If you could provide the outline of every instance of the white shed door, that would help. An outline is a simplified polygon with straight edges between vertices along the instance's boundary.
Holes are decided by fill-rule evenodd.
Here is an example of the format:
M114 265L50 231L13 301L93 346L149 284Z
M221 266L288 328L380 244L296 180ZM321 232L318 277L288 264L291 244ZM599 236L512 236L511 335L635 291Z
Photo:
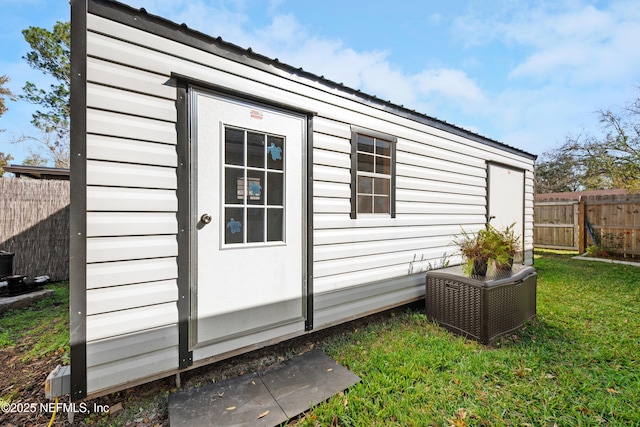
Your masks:
M303 158L306 127L304 118L277 110L194 91L193 106L195 125L193 133L197 162L197 196L195 217L196 227L197 273L195 299L196 345L218 342L282 325L298 322L304 329L303 230Z
M522 252L523 237L524 199L524 171L515 169L500 165L494 164L489 164L488 170L489 186L488 190L489 198L488 204L490 224L499 229L501 229L515 223L514 229L516 234L520 236L520 247Z

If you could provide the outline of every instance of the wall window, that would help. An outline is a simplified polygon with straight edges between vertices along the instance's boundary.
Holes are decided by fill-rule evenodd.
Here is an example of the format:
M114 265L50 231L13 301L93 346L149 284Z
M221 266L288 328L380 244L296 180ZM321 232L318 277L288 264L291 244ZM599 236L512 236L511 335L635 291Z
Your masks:
M396 139L390 136L367 131L352 129L352 200L351 217L355 219L358 215L375 214L395 217L395 151Z

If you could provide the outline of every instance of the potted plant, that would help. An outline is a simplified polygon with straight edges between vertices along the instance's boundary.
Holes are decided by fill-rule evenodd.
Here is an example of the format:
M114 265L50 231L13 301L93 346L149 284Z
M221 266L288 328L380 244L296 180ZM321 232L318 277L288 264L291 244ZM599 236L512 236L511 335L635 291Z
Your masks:
M466 274L481 276L485 276L488 268L489 261L492 256L492 251L490 245L489 234L487 229L481 229L475 234L469 233L462 229L461 234L454 237L454 243L459 246L460 251L465 259L464 270Z
M509 271L512 269L515 255L519 248L520 235L516 235L514 228L516 223L513 223L500 231L490 224L487 226L487 236L488 246L490 247L491 257L494 259L496 270L501 271Z

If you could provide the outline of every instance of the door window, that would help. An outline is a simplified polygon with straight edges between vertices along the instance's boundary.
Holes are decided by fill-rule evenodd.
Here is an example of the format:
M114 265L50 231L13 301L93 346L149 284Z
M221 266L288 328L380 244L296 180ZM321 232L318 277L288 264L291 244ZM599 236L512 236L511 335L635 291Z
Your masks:
M279 136L227 126L224 130L224 207L224 244L231 245L251 243L284 242L284 223L285 219L284 204L285 199L284 174L285 139Z

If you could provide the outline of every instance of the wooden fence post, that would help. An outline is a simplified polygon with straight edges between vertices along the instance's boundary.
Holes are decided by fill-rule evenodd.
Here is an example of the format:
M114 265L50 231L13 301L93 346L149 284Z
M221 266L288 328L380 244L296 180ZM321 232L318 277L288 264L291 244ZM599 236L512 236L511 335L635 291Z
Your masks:
M576 226L576 234L578 241L578 251L580 255L586 252L586 242L585 205L584 197L580 196L578 204L578 220Z

